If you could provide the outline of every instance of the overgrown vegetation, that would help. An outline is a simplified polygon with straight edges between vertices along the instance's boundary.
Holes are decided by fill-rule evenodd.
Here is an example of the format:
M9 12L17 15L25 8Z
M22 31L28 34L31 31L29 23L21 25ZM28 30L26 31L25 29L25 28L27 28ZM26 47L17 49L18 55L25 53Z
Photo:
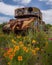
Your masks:
M52 65L52 49L51 51L52 47L52 39L51 41L50 36L43 31L41 31L37 32L39 31L34 32L36 31L32 32L32 30L29 30L26 36L18 35L16 35L12 33L8 34L10 35L6 34L3 34L2 30L2 26L4 25L0 25L0 65Z

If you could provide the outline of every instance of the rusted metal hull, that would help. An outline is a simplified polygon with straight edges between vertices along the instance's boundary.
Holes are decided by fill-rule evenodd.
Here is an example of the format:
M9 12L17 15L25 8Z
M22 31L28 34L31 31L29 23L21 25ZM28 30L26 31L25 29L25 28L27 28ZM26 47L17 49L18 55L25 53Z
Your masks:
M29 28L34 28L32 27L37 28L38 28L38 24L41 24L42 20L41 22L42 18L42 13L41 12L38 8L32 7L27 7L25 8L19 8L15 10L15 19L11 19L3 28L3 32L6 31L4 32L10 31L8 32L12 31L16 33L23 31L25 31ZM36 24L36 25L35 26L35 24Z

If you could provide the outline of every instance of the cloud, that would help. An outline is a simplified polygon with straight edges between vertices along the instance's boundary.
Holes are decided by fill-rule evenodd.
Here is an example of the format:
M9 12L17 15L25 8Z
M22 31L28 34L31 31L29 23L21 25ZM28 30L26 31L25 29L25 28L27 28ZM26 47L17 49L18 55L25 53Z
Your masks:
M4 22L8 22L10 19L11 18L7 17L2 16L2 18L0 15L0 24Z
M3 3L5 2L0 2L0 13L6 15L6 16L2 16L2 18L0 14L0 23L2 23L6 21L8 21L12 18L9 17L6 17L8 15L13 17L14 15L14 11L17 7L18 8L24 7L19 5L14 6Z
M46 0L38 0L41 1L48 1Z
M14 6L3 3L5 2L0 2L0 13L7 15L14 16L14 11L15 9L21 7L19 8L24 7L19 5Z
M46 2L47 5L52 5L52 0L38 0L41 1Z
M52 0L48 0L47 3L47 4L52 5Z
M42 15L43 19L45 22L46 23L52 24L52 12L51 14L52 10L52 9L47 9L49 10L42 10Z
M15 2L22 3L20 4L26 5L30 3L32 1L30 0L12 0Z
M1 3L3 0L0 0Z
M21 5L14 6L6 4L2 2L0 2L0 13L5 15L14 16L14 11L15 9L21 7L25 7L23 6L19 6ZM43 13L42 17L43 15L43 20L47 23L48 23L52 24L52 9L47 9L49 10L42 10L42 15ZM7 21L12 18L8 17L3 17L5 16L1 17L0 15L0 23L2 23L3 21ZM47 1L47 0L43 0L45 1ZM44 1L42 0L40 0L42 1ZM49 1L51 0L48 0Z

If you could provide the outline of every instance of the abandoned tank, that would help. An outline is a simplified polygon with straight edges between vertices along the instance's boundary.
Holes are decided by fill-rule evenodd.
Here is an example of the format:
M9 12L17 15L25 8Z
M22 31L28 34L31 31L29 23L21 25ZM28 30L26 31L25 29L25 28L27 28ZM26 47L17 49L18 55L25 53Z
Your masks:
M15 12L14 19L10 19L8 23L2 27L4 28L2 29L4 33L10 33L11 31L15 33L20 33L22 31L28 31L26 30L30 28L34 29L32 28L37 29L38 29L39 24L43 23L42 22L42 14L40 10L41 9L39 9L35 7L27 7L23 8L19 8L15 9Z

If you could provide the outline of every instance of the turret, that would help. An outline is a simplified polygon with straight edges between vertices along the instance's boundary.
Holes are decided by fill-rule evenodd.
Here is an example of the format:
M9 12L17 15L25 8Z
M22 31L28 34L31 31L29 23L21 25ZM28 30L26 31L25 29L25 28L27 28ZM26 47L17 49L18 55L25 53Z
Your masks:
M39 17L39 19L42 19L42 14L40 10L41 9L39 9L35 7L28 7L24 8L19 8L15 9L15 16L13 17L18 18L22 18L35 17Z

